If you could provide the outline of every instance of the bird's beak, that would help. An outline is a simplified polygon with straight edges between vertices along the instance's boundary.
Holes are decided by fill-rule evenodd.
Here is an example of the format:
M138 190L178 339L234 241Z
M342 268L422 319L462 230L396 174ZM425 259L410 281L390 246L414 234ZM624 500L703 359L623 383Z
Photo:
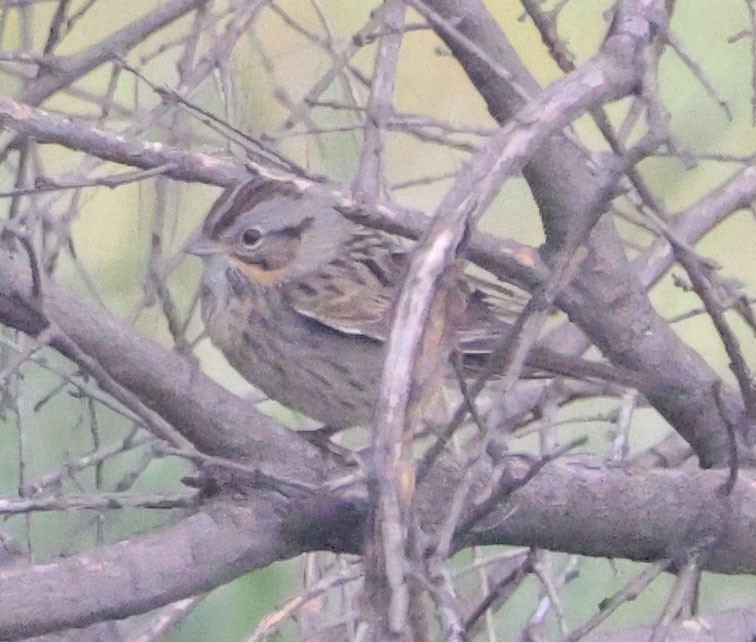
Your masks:
M192 235L182 248L182 252L200 257L204 257L223 252L221 245L215 241L208 239L204 234L201 228Z

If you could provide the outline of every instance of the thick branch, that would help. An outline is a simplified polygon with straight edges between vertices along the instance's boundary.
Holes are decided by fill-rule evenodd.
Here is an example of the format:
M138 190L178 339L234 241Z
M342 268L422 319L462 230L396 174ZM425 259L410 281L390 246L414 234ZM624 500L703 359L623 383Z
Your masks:
M149 610L184 596L200 593L249 571L308 550L329 550L352 553L361 551L366 513L365 488L350 489L350 501L322 491L306 499L273 502L261 496L234 505L218 504L167 529L47 564L26 567L19 565L0 571L0 639L37 634L69 626L83 626L103 619L124 617ZM704 549L703 566L708 570L727 573L756 573L756 477L746 472L729 497L718 493L726 475L718 471L663 471L644 473L583 459L551 463L506 502L498 506L462 541L454 541L455 548L485 544L530 545L578 554L645 561L672 557L682 559L689 551ZM460 470L439 465L418 490L417 505L422 527L430 531L443 522L450 502L461 481ZM528 463L512 457L492 477L516 479L527 473ZM482 471L473 486L477 491L490 487L492 471ZM481 498L478 493L469 503L469 512Z
M262 500L243 506L220 502L167 529L98 548L50 563L25 566L19 564L0 570L0 639L6 640L29 637L146 612L186 596L201 594L252 570L265 567L277 560L286 558L296 553L281 535L281 517L272 504Z

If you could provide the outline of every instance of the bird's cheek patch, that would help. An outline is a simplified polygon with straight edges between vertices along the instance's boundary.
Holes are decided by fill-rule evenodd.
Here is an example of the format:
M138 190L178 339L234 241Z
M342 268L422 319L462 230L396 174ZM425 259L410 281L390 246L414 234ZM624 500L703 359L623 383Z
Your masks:
M287 271L287 267L270 269L261 264L242 263L239 267L240 271L251 280L262 285L273 285L280 282L285 278Z

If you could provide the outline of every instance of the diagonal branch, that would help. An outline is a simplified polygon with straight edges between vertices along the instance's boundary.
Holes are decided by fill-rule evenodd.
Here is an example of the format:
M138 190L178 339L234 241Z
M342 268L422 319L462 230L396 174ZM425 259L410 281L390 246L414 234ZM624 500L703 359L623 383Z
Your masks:
M406 572L405 553L410 532L408 515L414 484L411 448L413 435L419 428L416 407L421 397L418 382L426 378L428 345L439 344L435 334L444 334L435 326L433 309L444 308L444 279L453 277L455 259L467 229L472 228L505 181L524 165L541 142L567 125L581 113L631 92L639 85L643 67L641 57L653 34L652 26L640 14L631 38L620 32L611 36L599 53L574 72L550 86L491 137L487 146L473 156L439 207L424 237L417 246L397 300L385 360L380 395L375 414L373 462L376 469L375 524L375 547L380 540L384 556L380 576L385 579L388 594L384 610L387 621L385 634L405 639L409 602L403 577Z
M172 0L159 6L153 11L145 15L79 53L64 57L55 57L49 61L50 65L31 83L26 86L22 101L36 106L57 91L69 85L104 62L114 59L144 41L149 36L193 10L205 5L209 0Z
M655 407L693 448L704 466L726 465L729 457L727 432L711 390L711 385L718 377L696 352L683 343L655 311L624 254L624 247L611 222L605 216L589 238L589 256L570 290L556 301L611 362L634 370L648 378L650 388L644 392ZM525 95L536 95L538 87L483 4L475 0L463 4L445 0L413 0L413 5L428 7L424 13L437 33L449 47L489 106L490 113L500 122L506 122L521 109ZM544 141L523 171L541 211L548 240L542 252L547 258L556 254L567 241L600 187L602 177L592 172L587 152L563 134L557 134ZM640 1L619 3L612 31L601 49L630 52L637 37L634 29L655 31L655 23L666 15L663 2ZM742 405L731 389L723 395L732 416L742 416ZM488 59L507 69L507 74L496 74ZM475 42L485 55L470 49L466 41ZM657 385L669 381L674 385Z
M86 369L90 370L88 359L92 359L118 384L130 392L179 431L201 451L260 467L261 472L279 479L288 478L299 482L318 483L327 469L319 451L305 440L260 413L250 404L223 389L208 378L182 356L167 350L153 341L139 336L122 321L90 302L50 282L44 282L42 302L31 298L28 268L21 256L2 252L0 256L0 322L33 335L43 331L51 321L63 332L66 342L53 338L51 345ZM76 349L72 350L67 341L72 342Z

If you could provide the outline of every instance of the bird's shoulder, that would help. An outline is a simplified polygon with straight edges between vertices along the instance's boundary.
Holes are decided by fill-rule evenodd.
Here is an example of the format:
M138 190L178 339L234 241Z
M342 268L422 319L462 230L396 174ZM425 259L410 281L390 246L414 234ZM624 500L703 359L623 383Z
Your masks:
M390 325L393 302L395 293L401 282L407 263L407 251L396 238L388 234L358 226L344 243L338 255L310 273L285 284L282 289L289 304L302 315L330 328L349 335L361 335L380 341L385 340Z

